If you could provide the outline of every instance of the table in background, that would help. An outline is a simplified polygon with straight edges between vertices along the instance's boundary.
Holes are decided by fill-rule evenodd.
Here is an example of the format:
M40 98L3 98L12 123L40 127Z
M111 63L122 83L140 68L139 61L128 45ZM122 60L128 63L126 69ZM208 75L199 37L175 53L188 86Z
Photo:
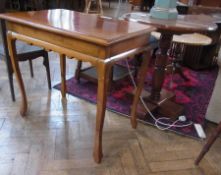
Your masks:
M65 57L75 58L79 60L89 62L97 68L98 79L96 127L94 145L94 160L99 163L102 157L102 133L106 107L107 89L109 81L111 68L115 62L127 58L128 56L135 55L139 53L143 53L143 63L140 70L139 83L135 95L133 103L131 115L132 115L131 122L133 127L136 127L136 120L134 121L136 117L136 109L144 81L148 65L150 50L147 42L151 31L155 30L155 28L149 26L136 23L129 23L125 21L114 20L100 17L96 15L91 15L67 10L58 9L54 10L49 10L30 12L19 12L0 14L0 18L6 21L8 29L8 42L10 54L13 66L22 96L22 102L20 108L20 113L24 116L27 111L27 99L24 85L17 60L15 56L15 41L20 40L43 48L47 50L51 50L59 53L60 55L61 76L62 84L61 88L62 96L65 97L66 93L65 72L66 74Z
M216 25L211 17L206 15L179 15L177 19L173 20L164 20L152 18L149 14L145 13L141 13L133 13L125 14L122 18L126 20L136 21L140 23L151 25L155 26L160 33L161 33L161 37L159 43L159 48L155 62L155 66L153 78L152 83L152 88L151 93L147 100L152 111L159 107L159 110L164 114L168 116L172 115L177 116L175 115L180 115L183 110L180 106L170 101L175 97L172 93L164 92L163 90L161 94L162 86L164 81L166 64L167 64L168 58L167 54L171 44L173 34L194 33L194 32L205 33L214 31L217 29L217 25Z

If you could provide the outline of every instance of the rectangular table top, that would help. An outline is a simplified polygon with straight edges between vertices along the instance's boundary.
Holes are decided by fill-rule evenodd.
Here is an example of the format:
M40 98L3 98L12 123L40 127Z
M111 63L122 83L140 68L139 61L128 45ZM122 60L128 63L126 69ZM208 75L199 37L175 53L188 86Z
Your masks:
M78 38L84 40L106 46L131 38L142 35L147 34L154 30L154 27L133 22L129 22L121 20L112 19L96 15L82 13L68 10L60 9L55 9L51 10L34 11L24 12L16 12L0 14L0 18L5 20L24 25L31 26L31 27L56 33L70 37Z

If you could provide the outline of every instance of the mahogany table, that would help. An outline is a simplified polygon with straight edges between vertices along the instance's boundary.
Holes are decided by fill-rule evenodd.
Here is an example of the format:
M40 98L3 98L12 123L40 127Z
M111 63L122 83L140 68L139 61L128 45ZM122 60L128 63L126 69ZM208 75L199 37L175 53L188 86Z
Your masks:
M165 74L165 70L168 59L168 55L167 54L171 44L173 34L177 34L190 33L197 32L202 33L214 31L217 29L217 25L213 21L212 17L205 15L179 15L177 19L173 20L169 20L155 19L150 16L150 14L138 12L130 13L123 15L123 19L131 21L135 21L144 24L152 25L156 27L159 32L161 33L161 37L159 41L159 48L156 59L154 73L152 83L152 87L151 94L148 99L150 101L152 109L154 109L153 104L158 108L159 106L161 109L161 111L165 111L169 114L174 114L174 112L177 108L179 111L179 107L172 103L172 106L170 101L174 96L170 93L165 93L164 91L161 93L162 86L164 81ZM178 110L177 114L180 115L179 112Z
M132 120L132 119L136 118L136 109L143 86L150 53L150 49L147 42L150 34L156 28L149 26L131 22L115 20L100 17L96 15L92 15L66 10L57 9L53 10L48 10L32 12L19 12L0 14L0 18L6 21L8 32L8 42L10 54L13 66L22 96L22 102L20 108L20 112L23 117L27 111L27 99L24 85L22 77L15 53L15 41L20 40L43 48L50 51L58 52L60 55L61 75L62 83L61 91L64 98L66 94L65 73L65 60L66 56L80 60L89 62L97 68L98 78L96 126L94 145L94 159L97 163L101 163L102 153L102 133L105 114L107 91L107 87L109 82L110 70L115 62L121 60L139 53L143 53L143 64L140 70L140 80L137 87L133 103L131 115L132 115L131 123L134 128L137 122Z

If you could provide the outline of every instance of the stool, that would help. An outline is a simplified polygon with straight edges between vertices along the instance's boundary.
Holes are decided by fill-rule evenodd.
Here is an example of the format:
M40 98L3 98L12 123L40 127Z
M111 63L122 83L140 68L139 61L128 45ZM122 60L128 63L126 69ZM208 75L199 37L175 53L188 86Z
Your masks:
M102 1L100 0L85 0L85 13L96 13L102 15L103 15ZM91 7L92 1L96 1L96 10L95 11L91 11Z
M221 121L216 129L209 138L207 142L202 149L195 162L196 165L198 165L204 156L209 150L212 145L218 137L220 135L221 131Z
M172 68L172 72L174 71L178 73L185 81L188 81L188 78L183 74L182 69L180 63L182 62L184 53L185 52L185 48L187 45L196 46L205 46L211 44L212 40L212 39L205 35L203 35L198 33L194 33L192 34L187 34L177 35L173 35L173 38L171 46L168 54L172 60L172 64L166 67L169 71L171 67ZM158 32L152 32L151 35L155 37L155 38L159 40L161 36L162 35Z

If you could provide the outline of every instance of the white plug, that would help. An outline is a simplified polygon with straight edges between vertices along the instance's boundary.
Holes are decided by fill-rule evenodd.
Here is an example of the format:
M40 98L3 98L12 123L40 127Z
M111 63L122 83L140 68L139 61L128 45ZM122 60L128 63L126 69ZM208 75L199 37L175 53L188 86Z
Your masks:
M186 116L182 115L178 117L178 120L182 122L185 122L187 120Z
M206 135L201 124L195 123L194 122L194 126L199 137L203 139L207 138L206 137Z

